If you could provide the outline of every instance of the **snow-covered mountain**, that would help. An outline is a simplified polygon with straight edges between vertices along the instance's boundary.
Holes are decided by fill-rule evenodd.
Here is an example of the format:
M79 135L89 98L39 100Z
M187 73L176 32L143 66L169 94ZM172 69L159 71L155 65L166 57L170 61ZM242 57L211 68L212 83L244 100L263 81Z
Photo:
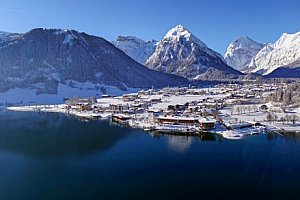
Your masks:
M210 72L215 71L213 72L219 71L224 74L231 75L239 75L240 73L227 65L224 60L222 56L218 53L207 47L205 43L204 43L196 37L187 29L181 25L179 25L168 31L168 32L162 40L158 44L155 51L146 62L146 64L149 68L164 72L179 75L191 79L200 78L206 76L199 76L208 71L210 67L214 70L209 70ZM217 73L208 73L212 75ZM218 78L217 76L212 78Z
M21 36L21 34L13 33L4 32L0 31L0 44L3 43L9 42L15 39L16 38Z
M269 78L300 78L300 58L297 59L297 60L292 63L288 64L290 65L282 66L277 68L266 76Z
M30 31L11 40L1 44L0 53L0 92L5 92L11 89L18 88L35 90L37 94L57 94L58 87L62 84L72 88L88 88L96 91L105 90L104 86L111 86L125 90L128 88L140 88L161 87L171 85L177 85L184 84L188 81L180 77L155 71L144 66L135 61L109 42L102 38L71 30L49 29L43 29L39 28ZM76 95L80 96L80 92Z
M238 38L228 46L226 53L225 52L224 57L228 65L240 71L249 66L251 59L266 45L256 42L248 37L246 36L242 36Z
M247 72L254 72L259 73L265 75L269 74L278 68L283 66L287 66L291 67L295 66L299 66L298 64L294 64L300 57L300 32L296 32L298 33L292 34L285 33L273 44L269 44L259 51L255 57L251 61L247 70Z
M300 78L300 65L297 67L291 67L283 66L285 67L280 67L271 72L271 73L265 76L268 78Z
M145 41L133 36L118 36L116 40L112 42L116 47L120 49L136 61L142 64L145 64L146 60L154 53L156 46L158 42L154 40L150 41Z

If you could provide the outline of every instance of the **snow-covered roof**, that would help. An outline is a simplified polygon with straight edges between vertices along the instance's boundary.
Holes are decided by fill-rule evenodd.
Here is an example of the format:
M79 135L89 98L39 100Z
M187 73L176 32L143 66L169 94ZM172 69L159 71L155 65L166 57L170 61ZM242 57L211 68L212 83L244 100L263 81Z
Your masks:
M199 122L202 123L215 123L216 121L216 120L202 117L200 119L199 117Z
M189 117L175 116L160 116L156 117L159 119L163 119L178 120L183 120L181 121L185 120L190 121L192 120L196 121L199 119L196 117Z

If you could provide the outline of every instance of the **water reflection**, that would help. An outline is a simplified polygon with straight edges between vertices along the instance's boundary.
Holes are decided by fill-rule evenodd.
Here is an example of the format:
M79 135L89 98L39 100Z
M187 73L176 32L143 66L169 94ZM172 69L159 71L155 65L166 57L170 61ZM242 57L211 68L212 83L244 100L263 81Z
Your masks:
M292 132L285 132L284 134L283 132L283 137L287 140L295 140L299 141L300 139L300 133Z
M221 136L206 133L199 136L181 136L154 134L152 138L143 131L116 126L112 126L106 121L95 121L81 122L75 118L58 114L32 113L0 113L0 178L0 199L145 199L225 199L229 198L250 199L261 197L268 199L290 199L299 197L298 187L300 178L300 147L298 137L293 134L284 138L275 134L265 135L257 135L236 141L222 140Z
M34 156L57 155L55 156L72 155L79 155L106 150L115 144L120 139L126 136L133 130L110 125L107 121L91 121L83 123L72 117L65 116L61 114L33 113L0 112L0 116L1 129L0 136L0 150L1 150Z
M191 146L195 137L181 136L168 136L167 140L167 144L170 149L178 153L183 153L187 151Z
M201 133L199 137L200 137L201 141L216 141L217 135L213 133L207 133L209 132L205 133Z
M223 142L223 138L221 136L214 133L205 132L201 133L198 135L186 135L170 134L166 134L159 132L153 131L155 132L146 132L148 133L155 139L159 140L162 138L166 138L167 144L168 147L173 151L179 153L183 153L187 151L192 146L194 141L209 142Z

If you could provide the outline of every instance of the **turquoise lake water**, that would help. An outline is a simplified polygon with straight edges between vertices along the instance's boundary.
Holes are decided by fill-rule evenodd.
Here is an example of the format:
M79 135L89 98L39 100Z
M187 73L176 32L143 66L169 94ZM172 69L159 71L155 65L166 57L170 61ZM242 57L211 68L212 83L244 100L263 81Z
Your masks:
M0 200L10 200L17 199L28 200L37 199L41 200L58 199L173 199L300 199L300 137L295 134L284 137L274 134L252 136L239 141L229 141L215 135L204 135L197 137L177 136L150 134L141 130L117 126L103 120L83 122L71 116L52 113L31 113L0 111Z

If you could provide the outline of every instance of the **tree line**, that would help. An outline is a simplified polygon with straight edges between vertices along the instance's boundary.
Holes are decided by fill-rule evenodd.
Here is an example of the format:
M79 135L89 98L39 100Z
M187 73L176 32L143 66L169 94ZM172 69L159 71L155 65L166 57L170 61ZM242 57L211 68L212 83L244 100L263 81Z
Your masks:
M300 106L300 84L298 81L297 83L293 83L289 84L286 88L279 88L273 93L268 96L267 101L279 103L281 103L285 106Z

